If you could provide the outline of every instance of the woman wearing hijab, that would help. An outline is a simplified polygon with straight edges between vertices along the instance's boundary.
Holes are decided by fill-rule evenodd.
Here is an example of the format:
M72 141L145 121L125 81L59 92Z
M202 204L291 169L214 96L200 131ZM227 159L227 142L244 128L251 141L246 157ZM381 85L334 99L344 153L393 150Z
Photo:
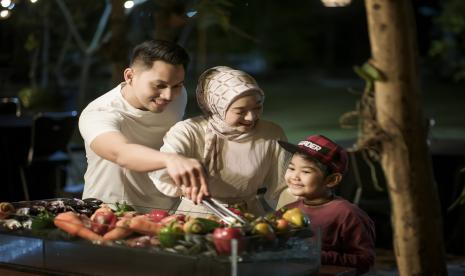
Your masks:
M200 116L182 121L173 126L164 137L164 144L160 150L164 152L172 152L200 160L204 164L209 183L208 188L210 196L228 205L239 204L246 207L247 211L259 215L264 213L264 208L257 198L257 190L266 186L265 199L270 207L275 208L280 197L286 186L283 179L287 157L287 153L278 146L277 140L287 140L281 127L271 122L259 119L262 113L264 100L264 93L253 78L245 72L227 67L221 66L206 70L200 77L196 92L197 101L204 114ZM183 187L176 186L165 169L149 173L150 177L160 191L166 195L173 197L185 196L190 199L190 193ZM208 212L202 205L196 205L191 201L183 198L177 211ZM287 202L280 202L280 206Z

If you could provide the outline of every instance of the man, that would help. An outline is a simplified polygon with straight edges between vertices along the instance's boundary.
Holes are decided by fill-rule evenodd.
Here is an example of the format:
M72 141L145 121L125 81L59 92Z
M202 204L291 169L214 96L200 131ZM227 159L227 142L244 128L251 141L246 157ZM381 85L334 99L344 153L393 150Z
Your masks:
M108 202L125 201L132 205L156 208L171 208L176 199L168 198L160 193L149 178L146 172L165 168L178 186L190 187L193 201L200 202L202 195L208 193L203 167L198 160L184 157L179 155L159 152L164 134L173 125L183 117L188 95L184 88L184 78L189 58L184 49L173 43L161 40L144 42L134 49L129 67L124 72L124 82L92 102L83 111L79 120L79 128L85 143L88 166L85 176L85 185L83 198L93 197Z

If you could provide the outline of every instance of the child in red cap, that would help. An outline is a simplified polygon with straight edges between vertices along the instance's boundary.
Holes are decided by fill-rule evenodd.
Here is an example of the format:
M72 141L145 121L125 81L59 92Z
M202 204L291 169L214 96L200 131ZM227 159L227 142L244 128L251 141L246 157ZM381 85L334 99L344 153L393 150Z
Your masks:
M355 267L359 274L367 272L374 263L375 255L375 232L373 222L364 211L348 201L334 195L332 190L339 184L348 166L348 154L343 148L326 137L321 135L313 135L295 145L279 140L279 144L293 155L285 174L285 178L290 193L299 198L296 202L288 204L286 208L298 207L308 216L312 225L320 227L322 236L322 264Z

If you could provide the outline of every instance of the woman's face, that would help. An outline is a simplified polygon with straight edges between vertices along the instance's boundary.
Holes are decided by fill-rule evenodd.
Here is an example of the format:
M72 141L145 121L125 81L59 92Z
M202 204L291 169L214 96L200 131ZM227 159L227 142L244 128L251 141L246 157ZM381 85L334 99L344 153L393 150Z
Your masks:
M263 105L262 98L256 93L244 96L237 99L231 104L226 113L225 122L232 127L241 132L248 132L254 128L263 110Z

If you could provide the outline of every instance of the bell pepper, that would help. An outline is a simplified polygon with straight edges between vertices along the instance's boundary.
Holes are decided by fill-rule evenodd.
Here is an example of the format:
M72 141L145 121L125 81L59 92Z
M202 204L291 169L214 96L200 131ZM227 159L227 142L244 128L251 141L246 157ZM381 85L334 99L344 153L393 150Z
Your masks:
M270 240L274 239L275 238L275 234L273 229L270 224L269 224L266 222L260 222L256 224L255 224L252 230L253 235L254 234L257 234Z
M159 233L158 237L161 246L166 248L169 247L173 247L177 242L179 240L183 237L183 231L181 226L175 222L173 220L173 222L169 224L169 225L162 228Z
M193 218L189 220L184 224L183 228L185 233L200 234L205 234L211 232L216 228L220 226L220 223L216 221L204 218L199 217L197 218Z
M284 214L282 216L283 219L294 225L298 227L303 227L308 225L308 219L302 212L299 208L293 208L284 212Z

